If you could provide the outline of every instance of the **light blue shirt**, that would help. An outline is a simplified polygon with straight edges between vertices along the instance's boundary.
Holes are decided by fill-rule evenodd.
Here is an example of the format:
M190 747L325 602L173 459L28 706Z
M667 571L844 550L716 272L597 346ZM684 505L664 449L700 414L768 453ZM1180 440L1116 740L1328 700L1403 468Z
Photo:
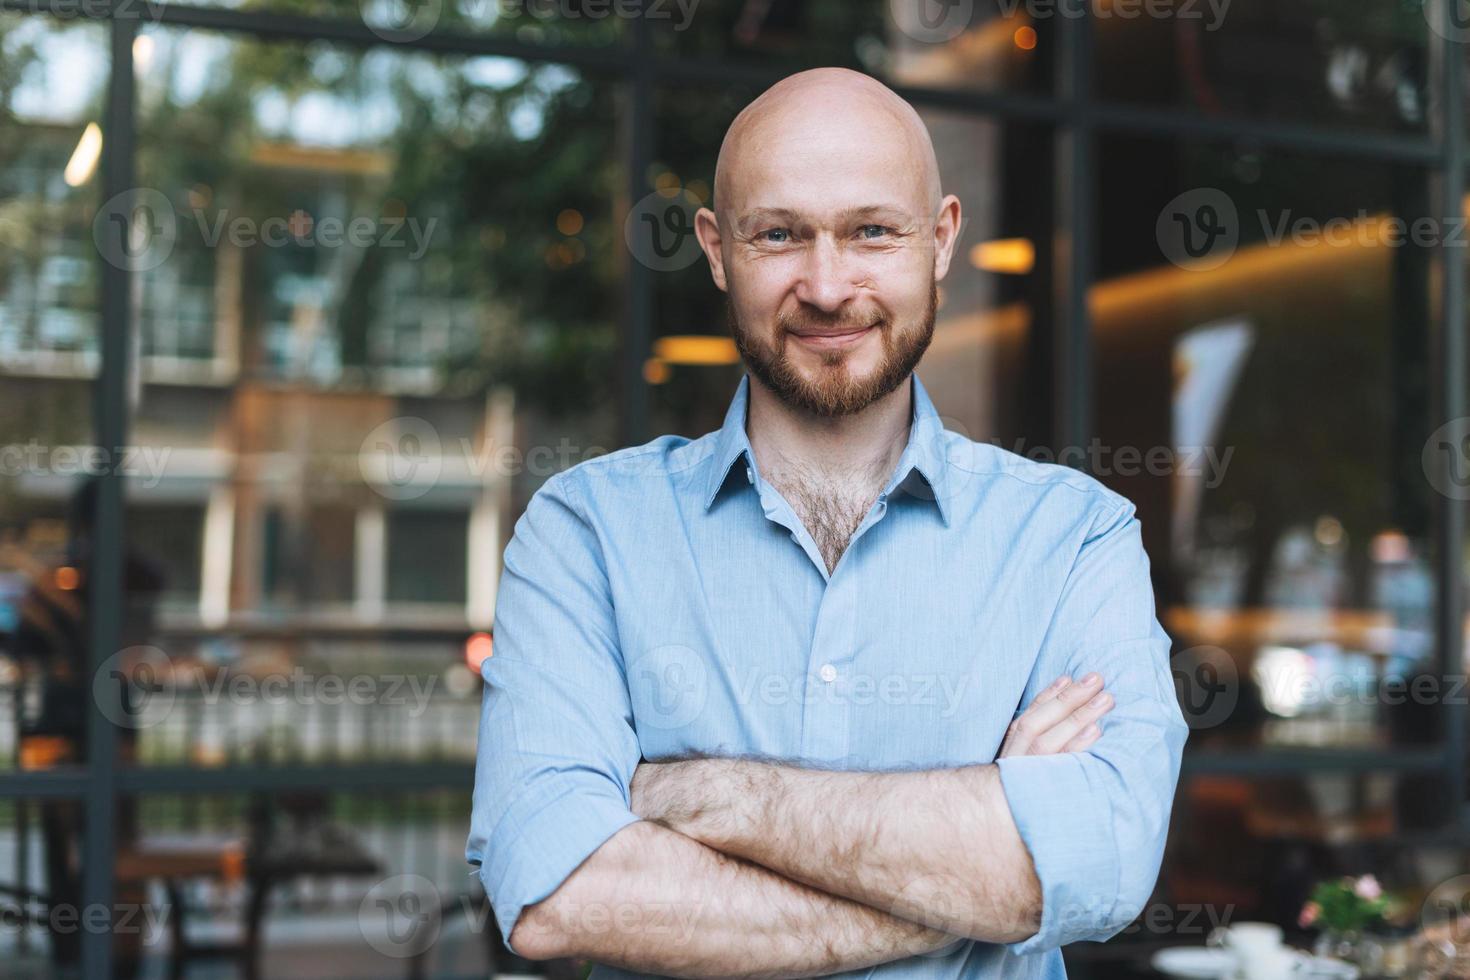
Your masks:
M1116 701L1094 746L1083 753L999 759L1002 786L1043 888L1043 915L1037 935L1010 946L965 942L941 954L898 961L860 973L875 977L1062 977L1061 944L1110 938L1140 913L1156 882L1187 728L1177 704L1169 664L1170 640L1157 621L1148 568L1132 503L1077 470L1033 461L947 431L915 375L910 437L897 466L831 574L793 508L760 474L745 429L749 379L742 380L721 429L695 440L670 436L583 463L550 479L529 503L506 550L496 609L493 658L487 659L468 859L479 872L507 940L523 909L546 897L610 836L633 821L628 788L637 763L699 754L758 757L811 767L872 771L993 763L1011 720L1056 677L1098 671ZM594 977L626 976L601 966Z

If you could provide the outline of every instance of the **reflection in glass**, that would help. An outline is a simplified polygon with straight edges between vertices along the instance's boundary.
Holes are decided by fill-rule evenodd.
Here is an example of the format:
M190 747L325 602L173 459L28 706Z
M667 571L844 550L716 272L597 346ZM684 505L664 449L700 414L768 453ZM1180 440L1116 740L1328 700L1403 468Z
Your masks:
M0 770L45 769L84 762L87 723L92 581L94 474L114 461L115 451L92 446L91 383L98 370L99 263L91 222L97 207L97 173L104 135L99 123L105 83L106 35L97 25L0 14L0 204ZM131 598L146 608L151 582L146 570L132 564L125 571Z
M656 43L665 50L698 59L721 58L734 63L767 66L789 72L816 66L841 66L870 73L894 85L924 88L1030 92L1049 91L1063 4L1026 4L1004 0L976 0L972 3L912 3L889 0L785 0L779 3L763 2L696 5L690 17L669 16L651 21Z
M1197 678L1202 664L1237 685L1233 710L1196 727L1194 749L1226 742L1285 747L1363 747L1431 739L1432 702L1406 694L1409 683L1433 670L1430 492L1420 459L1428 429L1429 241L1393 232L1427 215L1428 180L1413 168L1117 138L1103 142L1100 227L1109 238L1090 300L1094 318L1098 439L1091 448L1093 472L1137 503L1161 601L1161 618L1175 638L1180 676ZM1197 224L1228 209L1233 234L1210 254L1189 258L1176 251L1169 218Z
M1103 99L1188 109L1197 114L1342 125L1394 131L1422 131L1432 110L1427 93L1429 44L1440 40L1428 30L1427 3L1382 3L1377 0L1304 0L1281 4L1266 0L1238 0L1232 3L1177 3L1150 5L1109 2L1089 5L1094 9L1096 92Z
M139 75L139 180L159 195L160 234L139 277L140 388L131 428L146 463L128 482L128 546L158 572L153 625L140 631L150 683L135 699L129 723L142 765L195 765L471 761L480 683L466 659L466 640L491 626L500 555L526 499L553 473L611 448L618 425L618 378L606 368L616 350L622 253L613 195L625 185L615 142L622 90L558 65L530 65L499 58L441 58L390 47L357 52L324 44L267 44L196 32L146 29L133 52Z

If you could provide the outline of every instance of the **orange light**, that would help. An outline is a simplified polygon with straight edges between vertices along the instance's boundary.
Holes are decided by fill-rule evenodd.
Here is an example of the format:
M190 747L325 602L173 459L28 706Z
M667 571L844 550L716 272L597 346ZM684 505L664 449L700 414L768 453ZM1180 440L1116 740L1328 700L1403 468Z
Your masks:
M645 360L642 371L645 382L651 385L657 385L667 383L671 373L668 363L657 357L652 357Z
M970 251L970 263L978 269L1002 274L1023 275L1032 271L1035 263L1035 247L1030 240L1022 238L987 241L977 244Z
M568 236L576 235L583 229L584 221L582 214L575 209L568 208L559 213L556 220L556 227L561 234Z
M68 566L63 566L56 569L54 577L55 584L60 589L68 591L75 590L79 584L79 574L76 568Z
M220 869L223 880L229 883L234 883L244 880L246 868L246 858L244 849L239 843L231 842L222 849L220 856Z
M1035 49L1038 41L1037 31L1032 26L1022 26L1014 32L1013 39L1017 48L1028 51Z
M696 365L721 365L739 363L739 354L732 339L728 337L700 335L679 335L660 338L654 342L655 356L669 364Z
M491 634L486 632L478 632L471 635L465 643L465 660L468 667L478 675L484 662L493 656L493 639Z

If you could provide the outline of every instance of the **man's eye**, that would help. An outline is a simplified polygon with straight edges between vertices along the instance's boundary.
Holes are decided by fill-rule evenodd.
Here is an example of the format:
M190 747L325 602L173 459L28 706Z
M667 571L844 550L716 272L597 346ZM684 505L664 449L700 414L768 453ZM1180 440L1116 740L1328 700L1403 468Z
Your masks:
M757 237L762 241L767 243L780 244L789 241L790 233L788 229L771 229L760 233Z
M890 233L891 229L886 226L872 224L863 226L859 230L860 237L871 240L884 236Z

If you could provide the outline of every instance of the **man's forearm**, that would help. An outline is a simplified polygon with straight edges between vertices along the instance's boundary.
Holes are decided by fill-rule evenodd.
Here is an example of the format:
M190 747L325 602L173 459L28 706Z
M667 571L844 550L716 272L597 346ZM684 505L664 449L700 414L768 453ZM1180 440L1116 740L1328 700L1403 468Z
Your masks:
M640 767L634 786L634 811L728 854L753 862L788 878L934 928L988 942L1015 942L1032 936L1039 928L1042 892L1030 857L1015 825L995 765L911 772L829 772L734 759L710 759Z
M937 950L956 941L955 937L783 878L768 870L719 853L690 838L646 821L629 825L606 842L547 899L524 910L510 938L513 949L533 959L581 957L638 972L690 978L806 977L858 969Z

